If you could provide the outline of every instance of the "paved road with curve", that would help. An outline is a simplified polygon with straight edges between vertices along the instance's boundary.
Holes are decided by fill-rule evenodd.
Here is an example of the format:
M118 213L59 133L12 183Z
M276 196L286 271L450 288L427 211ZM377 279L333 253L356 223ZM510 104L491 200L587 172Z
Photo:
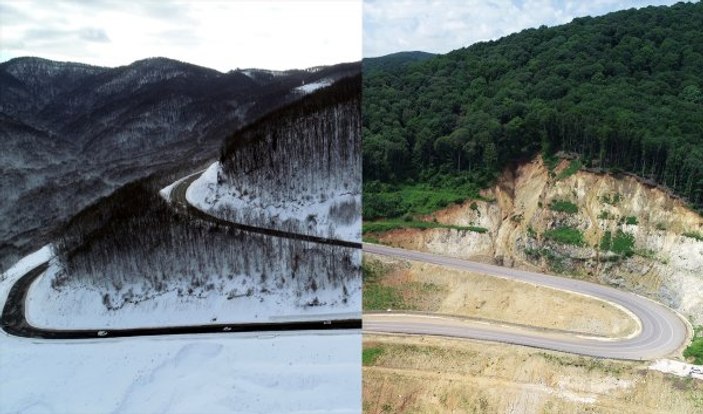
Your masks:
M597 357L630 360L648 360L668 356L678 351L689 338L689 330L683 319L668 307L643 297L609 287L573 279L553 276L426 253L372 244L363 244L364 252L438 265L545 286L598 298L624 308L639 320L641 328L636 334L625 338L601 338L524 328L508 325L490 324L445 316L421 314L405 314L392 312L368 314L363 315L363 332L414 334L483 340L522 345Z

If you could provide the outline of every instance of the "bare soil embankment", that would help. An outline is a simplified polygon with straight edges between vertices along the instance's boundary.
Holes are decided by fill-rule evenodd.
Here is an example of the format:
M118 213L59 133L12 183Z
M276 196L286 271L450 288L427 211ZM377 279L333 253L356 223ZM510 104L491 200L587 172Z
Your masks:
M363 401L364 413L460 413L586 413L697 413L703 411L703 382L679 378L648 370L643 363L602 360L500 344L435 338L364 335Z
M372 236L384 243L395 246L544 272L560 274L618 287L644 295L667 304L699 325L703 320L703 218L665 191L630 176L617 176L581 171L568 175L569 161L564 160L551 171L539 157L505 172L495 186L483 192L484 200L471 200L459 205L454 205L423 218L450 225L483 227L489 230L485 233L443 228L427 229L399 229Z
M635 333L639 328L638 322L620 308L597 299L546 287L475 273L450 269L440 266L365 254L367 265L379 270L380 276L373 282L395 291L402 302L401 309L430 312L474 318L500 323L508 323L608 337L623 337Z

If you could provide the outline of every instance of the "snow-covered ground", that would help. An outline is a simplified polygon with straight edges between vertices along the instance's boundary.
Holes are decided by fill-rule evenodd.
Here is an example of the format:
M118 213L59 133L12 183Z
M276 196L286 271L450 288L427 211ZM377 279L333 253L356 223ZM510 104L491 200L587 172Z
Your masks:
M147 338L111 339L54 342L13 338L6 335L0 336L0 411L6 413L317 413L361 413L361 333L350 334L263 335L217 334Z
M300 86L295 88L295 92L296 91L303 93L308 94L314 91L331 85L333 80L329 79L323 79L318 81Z
M350 221L340 220L336 217L346 206L361 206L361 195L349 193L340 188L336 193L327 195L322 199L301 195L297 200L282 200L275 204L261 198L255 198L246 190L223 184L217 177L221 172L220 162L215 162L196 180L190 185L186 193L186 199L193 206L222 219L248 224L255 218L257 223L270 223L266 227L284 230L305 229L307 234L358 242L361 238L361 214L356 214Z
M43 328L74 329L107 329L280 321L284 320L355 319L361 316L361 250L346 247L320 246L310 243L261 235L205 233L205 238L194 241L194 250L179 242L194 235L173 230L165 242L148 244L144 247L130 250L125 248L88 269L77 266L67 269L56 259L52 260L47 271L33 282L28 291L25 316L32 325ZM85 254L96 260L110 246L97 248ZM161 191L161 196L168 200L172 189L181 179ZM203 175L216 181L216 164ZM297 208L289 206L289 210L295 212ZM287 210L281 209L279 214L284 215ZM45 262L48 250L43 250Z
M174 188L179 184L185 180L196 174L200 174L203 172L202 171L180 178L169 185L160 190L159 193L162 198L168 202L172 201L171 200L171 193Z
M361 333L351 333L257 334L217 334L62 341L16 338L0 332L0 413L230 413L357 413L361 411ZM0 305L4 306L9 288L27 271L51 257L51 249L46 247L24 259L0 277Z
M181 284L173 283L167 291L144 300L126 303L118 310L108 309L103 302L104 292L92 286L83 285L79 288L57 290L51 287L52 274L60 269L56 261L52 261L47 272L31 285L27 295L26 316L31 325L44 328L89 329L173 326L251 322L273 322L285 320L338 319L361 318L361 280L351 281L346 285L349 294L346 302L341 302L341 289L330 288L302 294L295 288L277 290L273 293L262 292L254 286L249 278L244 278L251 286L238 284L239 294L234 298L216 288L211 291L201 291L194 295L179 295L177 289L186 290L187 282ZM320 303L315 306L305 306L316 300ZM218 280L214 275L210 280ZM248 296L246 292L253 292Z
M44 247L26 256L20 260L13 266L5 272L0 275L0 283L9 283L11 285L20 277L29 271L46 262L53 256L53 247L50 245L45 245ZM0 304L4 307L5 300L5 296L0 296Z

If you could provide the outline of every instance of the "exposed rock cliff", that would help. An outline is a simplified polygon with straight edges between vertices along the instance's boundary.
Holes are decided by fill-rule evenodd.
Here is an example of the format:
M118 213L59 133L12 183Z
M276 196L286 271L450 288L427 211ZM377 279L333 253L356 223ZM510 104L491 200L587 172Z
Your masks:
M635 177L610 175L579 171L571 175L562 174L570 164L565 159L552 171L539 158L504 172L494 187L483 192L484 199L451 206L425 218L446 224L480 226L490 230L484 234L452 229L396 230L381 236L383 242L454 256L494 262L505 265L563 274L620 287L663 301L700 324L703 318L703 218L662 189L644 183Z

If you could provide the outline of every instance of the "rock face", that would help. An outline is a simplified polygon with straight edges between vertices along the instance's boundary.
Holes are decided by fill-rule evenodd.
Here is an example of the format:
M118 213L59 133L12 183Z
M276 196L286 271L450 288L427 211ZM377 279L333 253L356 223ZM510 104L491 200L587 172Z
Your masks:
M334 80L360 70L359 64L345 64L328 67L274 73L255 69L225 73L186 63L163 58L144 59L123 67L107 68L28 57L14 59L0 64L0 139L2 143L0 192L4 199L0 206L0 268L6 268L19 256L44 243L58 224L100 197L107 195L123 184L159 171L197 167L202 162L215 158L226 135L272 110L303 97L296 87L322 80Z
M484 192L483 196L490 201L476 200L452 206L427 217L446 224L482 226L490 230L484 234L448 229L416 230L397 230L380 237L385 242L460 257L562 274L620 287L663 301L698 323L703 322L703 242L697 235L703 234L703 218L661 189L643 183L635 177L626 176L618 177L581 171L567 177L557 178L569 165L563 160L552 172L538 158L505 172L494 187ZM579 240L572 243L554 235L556 229L566 230Z

